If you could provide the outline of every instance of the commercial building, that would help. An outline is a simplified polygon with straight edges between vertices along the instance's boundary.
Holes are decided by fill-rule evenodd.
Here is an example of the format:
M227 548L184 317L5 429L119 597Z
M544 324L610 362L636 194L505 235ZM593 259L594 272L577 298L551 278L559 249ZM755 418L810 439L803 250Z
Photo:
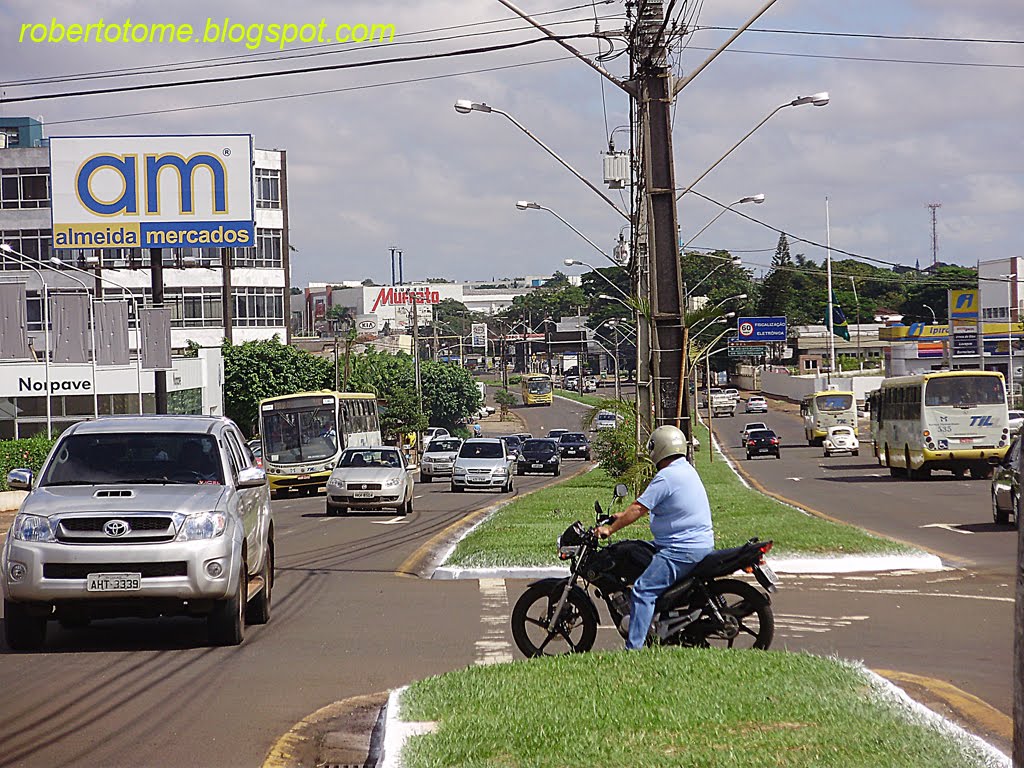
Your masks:
M253 150L255 245L250 247L164 247L158 251L140 248L55 248L52 233L50 155L40 122L31 118L0 118L0 136L6 137L0 147L0 242L12 250L0 252L0 283L19 283L25 285L28 341L37 361L0 360L0 438L38 430L41 408L24 389L25 371L50 356L50 386L66 381L81 382L82 367L62 368L52 351L47 355L42 305L44 292L52 299L66 293L87 293L94 301L123 302L128 292L128 343L131 362L119 369L100 366L92 389L100 399L99 406L72 398L88 395L81 387L50 407L64 421L99 413L138 413L137 362L140 332L136 310L153 306L154 279L162 279L164 307L170 310L171 351L178 355L189 347L218 348L226 340L233 343L272 338L290 339L288 304L289 294L288 193L286 152L277 150ZM202 413L221 413L221 373L203 366L221 366L219 354L203 356L204 364L176 357L166 375L169 408L203 408ZM142 387L147 412L153 410L154 375L146 371ZM194 389L197 380L201 394L176 397L174 393ZM57 330L51 300L48 330ZM152 253L161 253L160 269L153 269ZM33 381L45 381L45 376L33 369ZM87 354L95 358L91 343Z

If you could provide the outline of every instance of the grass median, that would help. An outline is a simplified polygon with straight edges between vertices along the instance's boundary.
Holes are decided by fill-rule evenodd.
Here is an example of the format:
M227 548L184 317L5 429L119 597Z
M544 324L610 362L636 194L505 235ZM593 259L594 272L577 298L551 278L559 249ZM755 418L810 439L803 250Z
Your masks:
M696 466L708 491L718 548L737 546L753 536L775 540L774 556L815 556L857 554L890 554L911 551L909 547L867 533L853 526L830 522L801 512L742 485L734 472L719 455L709 463L707 431L702 426L698 436L703 447L696 455ZM462 568L559 565L555 545L556 537L576 519L593 525L595 499L607 510L610 506L614 481L603 471L595 470L515 500L475 529L459 543L445 564ZM617 538L652 538L645 518L619 534Z
M690 766L718 768L764 765L791 768L876 768L880 766L914 766L918 768L975 768L986 764L980 748L927 725L915 714L884 695L869 676L851 664L804 654L690 649L651 649L639 652L587 654L471 668L414 683L403 696L402 720L437 722L436 732L409 740L401 755L407 768L454 766L561 768L565 766L601 766L607 768Z

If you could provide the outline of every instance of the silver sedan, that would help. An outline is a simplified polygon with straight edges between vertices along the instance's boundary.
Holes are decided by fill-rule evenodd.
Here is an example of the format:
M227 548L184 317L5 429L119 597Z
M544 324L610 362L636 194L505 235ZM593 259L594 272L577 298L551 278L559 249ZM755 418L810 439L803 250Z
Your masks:
M379 509L394 509L399 516L413 513L413 473L416 469L416 465L407 465L401 452L395 447L360 447L345 450L327 482L326 514L330 516L347 514L350 508Z

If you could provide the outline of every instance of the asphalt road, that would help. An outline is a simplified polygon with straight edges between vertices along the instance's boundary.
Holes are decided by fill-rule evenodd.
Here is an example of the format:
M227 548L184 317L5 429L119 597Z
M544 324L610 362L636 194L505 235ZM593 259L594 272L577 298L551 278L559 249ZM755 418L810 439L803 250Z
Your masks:
M279 566L271 623L248 629L244 644L235 648L208 648L204 622L182 619L100 621L85 629L70 631L51 624L46 650L33 654L0 653L0 766L259 766L278 737L311 712L339 699L400 686L423 677L474 664L482 650L476 645L482 636L480 585L475 581L430 581L394 572L421 544L468 513L508 497L486 492L450 494L447 483L418 484L414 513L408 519L369 513L327 519L322 497L274 501ZM580 406L558 400L552 408L520 410L534 434L556 426L577 427ZM550 477L517 477L519 492L551 482Z

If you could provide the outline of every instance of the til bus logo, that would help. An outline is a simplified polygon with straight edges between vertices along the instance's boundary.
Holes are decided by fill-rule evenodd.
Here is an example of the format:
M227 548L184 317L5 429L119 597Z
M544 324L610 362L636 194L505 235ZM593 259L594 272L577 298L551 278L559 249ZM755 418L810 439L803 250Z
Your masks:
M970 427L986 427L993 426L993 416L972 416L970 419Z
M214 214L228 213L227 188L227 169L222 160L214 154L202 152L186 157L172 153L156 155L148 154L144 157L144 184L143 195L146 215L157 215L161 213L159 195L159 179L164 171L176 176L178 214L194 214L194 190L197 173L205 176L208 181L212 200L211 207ZM104 216L138 215L140 206L138 177L139 173L139 157L134 154L122 155L100 154L92 157L82 164L76 176L76 190L79 201L90 212ZM103 173L116 173L120 193L111 199L102 199L93 191L93 175ZM223 149L226 157L231 150Z

